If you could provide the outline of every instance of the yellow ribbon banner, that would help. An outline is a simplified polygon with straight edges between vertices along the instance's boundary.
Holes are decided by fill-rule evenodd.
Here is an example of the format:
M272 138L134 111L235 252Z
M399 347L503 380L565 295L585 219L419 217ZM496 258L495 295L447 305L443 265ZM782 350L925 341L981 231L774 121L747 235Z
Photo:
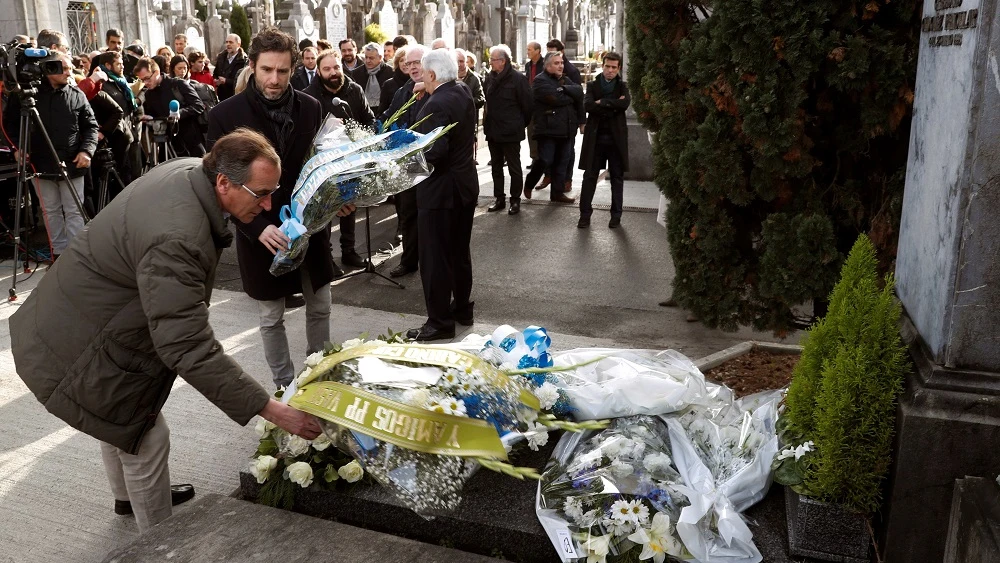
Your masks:
M480 371L490 383L503 387L510 384L507 376L502 374L490 364L473 354L447 346L411 344L388 344L366 343L326 357L313 369L311 377L301 384L303 385L345 361L363 356L367 356L397 362L406 362L460 369L474 369ZM536 411L540 409L540 403L532 393L523 389L520 395L522 403Z
M491 457L507 460L506 452L494 426L481 420L438 413L400 403L348 385L330 381L323 381L308 384L298 390L289 403L292 407L385 442L424 453L470 457Z

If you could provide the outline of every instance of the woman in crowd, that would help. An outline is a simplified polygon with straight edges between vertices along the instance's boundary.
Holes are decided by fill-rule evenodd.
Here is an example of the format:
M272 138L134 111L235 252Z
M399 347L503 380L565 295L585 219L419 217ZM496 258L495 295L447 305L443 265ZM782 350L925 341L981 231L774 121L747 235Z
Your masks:
M157 49L156 54L158 56L166 57L164 58L169 61L174 55L173 50L168 46L164 45Z
M169 75L173 77L188 80L190 77L189 72L188 60L182 55L175 55L170 59L169 66Z

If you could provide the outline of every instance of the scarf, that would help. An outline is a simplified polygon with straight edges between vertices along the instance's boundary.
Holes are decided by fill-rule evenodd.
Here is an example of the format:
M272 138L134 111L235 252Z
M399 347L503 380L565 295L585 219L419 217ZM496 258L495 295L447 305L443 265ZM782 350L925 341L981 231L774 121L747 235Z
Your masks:
M620 77L615 77L615 79L609 82L604 77L602 73L598 77L598 82L600 86L602 97L607 97L613 94L615 88Z
M106 67L103 68L109 79L117 85L123 93L123 95L128 102L130 106L125 113L129 114L134 111L136 108L135 98L129 85L122 76L117 74L112 70Z
M379 107L381 90L380 85L378 82L377 75L381 69L381 64L372 69L366 68L368 75L368 79L365 88L365 96L370 107L374 108Z
M487 82L486 91L486 95L491 95L494 89L501 83L507 79L511 72L511 65L507 64L502 71L498 72L492 71L488 75L490 79Z
M273 131L277 146L279 156L284 156L286 142L291 138L291 134L294 128L294 123L291 115L294 102L293 88L288 87L278 100L269 100L257 87L255 77L251 74L247 82L247 89L250 93L250 99L261 109Z

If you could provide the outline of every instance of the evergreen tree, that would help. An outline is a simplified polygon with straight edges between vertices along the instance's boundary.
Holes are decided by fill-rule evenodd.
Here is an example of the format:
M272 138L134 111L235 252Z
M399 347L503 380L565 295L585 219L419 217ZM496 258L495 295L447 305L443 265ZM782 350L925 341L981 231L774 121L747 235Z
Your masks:
M246 12L242 6L234 2L230 16L231 33L238 35L241 39L244 50L248 50L250 45L252 34L249 20Z
M653 151L655 181L670 201L667 235L676 270L673 297L708 325L732 330L741 324L781 331L801 325L792 313L795 306L813 298L822 303L834 283L843 254L859 232L868 232L885 255L894 256L908 143L919 30L920 3L867 0L795 2L791 0L713 0L710 11L693 2L632 0L625 4L630 64L628 71L638 118L656 134Z

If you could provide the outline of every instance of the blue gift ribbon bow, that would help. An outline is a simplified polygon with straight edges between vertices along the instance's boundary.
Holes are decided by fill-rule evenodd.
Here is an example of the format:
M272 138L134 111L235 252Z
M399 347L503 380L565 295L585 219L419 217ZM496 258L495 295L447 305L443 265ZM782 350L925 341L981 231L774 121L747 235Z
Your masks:
M291 242L304 235L308 231L303 222L302 211L295 200L291 203L297 208L294 210L288 205L283 205L279 213L279 217L283 221L279 229L290 239L289 248L291 247Z
M537 366L531 367L550 367L554 364L550 354L548 354L548 350L551 345L551 338L543 327L533 325L524 329L523 333L526 346L531 350L533 356L537 358L538 362Z

